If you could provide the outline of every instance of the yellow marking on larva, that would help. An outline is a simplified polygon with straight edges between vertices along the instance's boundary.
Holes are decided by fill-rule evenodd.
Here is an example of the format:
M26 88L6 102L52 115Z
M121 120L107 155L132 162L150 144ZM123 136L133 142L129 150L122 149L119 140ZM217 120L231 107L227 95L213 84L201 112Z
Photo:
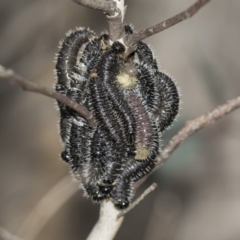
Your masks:
M98 77L98 74L95 72L94 72L90 74L90 77L94 77L94 78Z
M149 149L141 148L142 147L138 148L137 146L135 158L137 160L146 160L150 153L150 150Z
M117 77L117 80L123 88L128 89L133 89L137 84L137 78L134 76L130 76L130 75L123 72L124 73L120 73Z
M101 48L104 50L108 47L104 41L102 39L100 43L101 43Z

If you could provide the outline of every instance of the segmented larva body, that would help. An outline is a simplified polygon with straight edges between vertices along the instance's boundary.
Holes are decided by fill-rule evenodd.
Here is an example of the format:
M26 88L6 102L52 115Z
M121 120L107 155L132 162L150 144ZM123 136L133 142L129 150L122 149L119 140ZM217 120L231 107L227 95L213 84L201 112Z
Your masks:
M93 32L82 29L77 30L77 31L69 33L67 38L61 42L60 46L60 50L57 59L56 68L56 72L58 80L55 87L57 92L62 93L60 94L68 95L68 90L69 92L72 79L71 76L73 73L76 65L78 52L83 45L88 42L91 37L93 36ZM72 122L72 118L70 114L70 109L62 103L58 102L59 107L60 111L60 130L61 136L65 145L68 145L71 126ZM65 156L66 161L70 161L70 159L67 159L66 154L62 154Z
M137 77L139 81L139 88L142 94L143 98L143 99L146 103L146 107L147 107L150 113L152 113L156 110L157 106L157 97L158 93L156 87L156 70L151 67L153 66L148 66L150 65L144 62L141 62L138 67L138 72Z
M154 168L160 147L160 133L171 124L177 114L179 105L178 91L173 81L166 75L158 71L157 63L153 56L152 52L146 44L139 42L136 51L131 54L127 60L123 59L125 48L120 42L110 42L108 34L102 34L99 38L92 31L81 28L74 32L70 32L61 44L56 66L57 79L56 91L84 106L93 114L97 125L96 129L92 129L85 119L80 116L73 110L63 104L59 103L61 137L65 146L61 156L71 167L74 174L80 182L86 196L97 202L106 199L110 199L118 209L127 208L133 196L133 183L143 177ZM133 30L131 26L125 26L125 34L132 34Z
M154 114L156 122L160 132L163 132L167 127L171 125L175 118L178 113L179 105L179 97L178 90L175 84L171 78L163 72L159 72L158 69L156 60L153 58L153 54L149 48L145 43L139 42L137 48L136 52L141 63L138 68L139 72L138 76L141 82L140 86L141 90L145 94L142 94L146 96L146 100L149 110Z
M99 75L102 80L106 90L109 98L113 104L112 112L115 110L116 117L115 115L115 120L118 125L114 127L117 129L119 125L119 129L123 134L122 138L128 145L132 145L134 143L135 135L135 120L129 106L126 101L123 97L123 91L118 86L116 82L116 78L119 73L121 68L123 64L122 60L118 59L117 54L115 49L111 51L107 52L103 55L102 59L99 63Z
M179 97L178 90L175 84L170 77L165 74L166 73L158 72L157 75L157 82L156 86L158 93L159 91L158 99L158 103L157 108L154 113L155 119L160 131L163 132L167 127L171 125L175 118L178 113L179 105Z
M72 79L71 77L73 74L77 69L75 67L77 63L77 58L79 51L83 45L87 43L92 37L93 39L94 34L92 31L82 28L74 32L70 32L67 34L67 38L63 41L62 41L60 45L60 49L57 60L56 67L56 71L58 79L57 86L62 84L63 86L68 87Z
M156 163L156 158L159 152L159 137L160 137L156 127L154 125L152 126L153 132L153 143L151 147L151 151L146 160L135 160L134 158L130 158L128 162L124 165L124 168L119 177L116 185L112 190L110 194L111 197L114 203L117 208L126 208L131 200L133 196L133 189L132 187L134 182L138 181L141 178L150 172L154 167Z
M116 121L116 114L113 107L113 103L109 101L107 93L105 89L101 80L97 77L95 78L91 78L89 85L90 93L91 109L93 113L94 111L94 115L97 120L99 128L100 128L104 135L106 139L113 142L113 147L122 147L123 133L122 133L120 125ZM113 109L110 112L109 109Z
M145 160L148 156L150 152L152 144L153 139L152 132L153 131L150 118L141 100L136 91L132 91L128 93L125 96L130 107L133 113L136 120L136 138L135 142L136 146L136 152L135 159L138 160Z

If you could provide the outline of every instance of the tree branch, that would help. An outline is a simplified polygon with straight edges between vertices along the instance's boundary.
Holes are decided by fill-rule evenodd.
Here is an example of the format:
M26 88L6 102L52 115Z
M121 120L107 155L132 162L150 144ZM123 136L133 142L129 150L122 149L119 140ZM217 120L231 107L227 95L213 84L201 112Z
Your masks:
M101 204L99 218L98 220L87 239L88 240L111 240L114 238L124 219L124 215L130 211L139 203L151 192L157 187L157 183L153 183L149 188L145 190L143 194L130 205L130 207L125 210L121 211L116 209L111 201L104 200Z
M201 8L207 4L211 0L199 0L194 4L184 11L162 22L150 27L138 32L134 33L130 35L126 35L123 30L123 26L126 7L124 4L124 0L110 0L106 1L100 0L72 0L81 5L94 9L103 11L106 15L109 27L109 34L110 38L113 42L117 40L123 42L126 48L125 59L136 49L136 44L140 41L173 26L174 25L191 17L198 12Z
M123 217L125 215L138 205L147 195L156 189L157 185L158 184L154 183L142 193L139 198L138 198L126 209L122 211L118 214L117 218Z
M64 177L59 181L52 187L47 192L38 202L31 211L23 223L21 223L20 227L17 233L17 236L21 236L24 239L31 239L29 240L35 239L44 227L53 216L75 193L79 192L79 189L77 185L73 183L72 178L69 174Z
M167 29L191 17L199 11L203 6L207 4L211 0L198 0L197 2L184 11L166 20L155 25L138 32L125 36L124 40L124 44L128 46L128 50L126 54L127 55L129 55L135 49L135 45L140 41Z
M116 209L111 201L103 201L101 204L100 211L100 215L98 221L90 233L90 234L87 239L88 240L109 240L113 239L121 225L123 221L124 217L117 218L118 214L119 216L120 211Z
M193 120L188 121L182 129L164 146L161 152L158 157L157 163L154 168L153 171L146 176L135 183L135 188L138 188L153 172L154 171L164 164L166 161L175 150L192 135L203 128L225 116L235 110L239 108L240 108L240 96L228 101L224 104L220 106L219 106L212 111Z
M228 101L224 104L220 106L219 106L212 111L193 120L188 121L182 129L168 142L162 150L162 151L158 159L158 162L154 169L156 169L162 165L169 157L173 152L175 150L187 139L193 134L198 131L212 123L213 123L223 117L240 107L240 96Z
M114 15L109 15L105 16L107 17L109 32L109 36L110 38L113 42L118 40L123 37L124 33L123 26L125 14L124 0L112 0L117 3L116 4L117 7Z
M12 70L10 69L6 69L0 65L0 79L7 80L8 80L19 85L23 90L39 93L46 96L53 98L66 105L77 112L78 113L84 118L88 121L89 125L93 128L97 127L96 126L95 120L92 114L84 107L80 105L76 102L65 96L56 92L50 88L44 87L30 81L29 81L18 75Z

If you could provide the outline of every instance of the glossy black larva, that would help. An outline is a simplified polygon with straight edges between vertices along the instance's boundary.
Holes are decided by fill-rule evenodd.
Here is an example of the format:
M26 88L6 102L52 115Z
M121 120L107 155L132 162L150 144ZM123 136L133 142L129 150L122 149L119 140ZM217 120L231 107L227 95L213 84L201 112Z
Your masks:
M99 63L99 67L98 72L99 76L102 80L108 96L109 100L113 105L112 111L116 112L115 113L115 121L118 125L114 127L116 128L119 126L119 131L121 131L123 135L123 140L125 140L128 145L132 145L135 140L135 120L133 115L126 101L123 97L123 90L119 86L116 81L116 77L120 72L123 64L123 60L118 59L117 53L121 53L124 49L123 45L120 43L116 43L112 45L113 50L106 52Z
M121 42L110 42L108 34L104 33L99 38L90 30L81 28L67 34L67 38L61 43L56 65L57 81L55 90L84 106L91 112L95 118L97 127L93 130L84 118L63 104L59 103L60 115L60 132L64 147L61 158L70 165L74 174L79 181L86 196L97 202L107 199L111 200L117 208L122 209L128 207L133 196L133 184L148 173L154 168L160 149L160 137L162 132L171 125L178 112L179 104L179 98L177 89L172 79L165 74L158 71L157 62L150 48L144 42L138 42L136 50L129 56L127 60L123 58L125 47ZM134 29L130 26L125 26L125 34L132 34Z
M158 93L157 97L158 97L156 112L155 110L154 114L157 126L159 127L159 131L163 132L167 127L171 126L172 123L176 117L178 113L179 107L179 96L177 88L175 84L171 78L167 75L165 73L159 72L157 74L156 88Z
M109 97L106 90L105 89L103 83L98 76L90 79L89 84L90 97L89 95L90 103L90 108L94 115L96 119L98 126L105 137L109 141L112 143L112 147L115 148L123 147L123 134L121 130L121 128L117 121L115 119L116 112L114 109L113 104L110 100L109 102Z

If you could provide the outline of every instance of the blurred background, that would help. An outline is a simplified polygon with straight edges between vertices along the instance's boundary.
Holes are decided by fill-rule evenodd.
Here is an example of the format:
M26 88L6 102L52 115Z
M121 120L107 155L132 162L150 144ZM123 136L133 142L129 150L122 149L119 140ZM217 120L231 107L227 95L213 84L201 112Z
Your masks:
M52 99L34 93L24 92L17 86L0 80L0 226L21 237L26 240L43 240L85 239L98 217L99 206L84 198L76 183L70 179L68 166L58 157L62 149L58 128L59 114ZM158 188L139 205L127 215L116 239L163 240L240 240L240 228L240 111L239 109L189 138L171 157L165 165L151 176L138 192L138 195L153 182L158 182ZM195 118L209 111L240 93L240 0L219 0L210 2L192 18L146 40L155 51L161 69L175 77L182 94L181 114L171 129L163 135L163 142L168 141L184 124L187 120ZM50 87L54 84L54 57L58 50L58 44L68 30L80 26L89 27L98 33L107 28L106 20L102 13L82 7L69 0L0 0L0 64L15 71L31 81ZM138 31L170 17L192 5L195 0L148 0L125 1L128 6L126 22L132 23Z

